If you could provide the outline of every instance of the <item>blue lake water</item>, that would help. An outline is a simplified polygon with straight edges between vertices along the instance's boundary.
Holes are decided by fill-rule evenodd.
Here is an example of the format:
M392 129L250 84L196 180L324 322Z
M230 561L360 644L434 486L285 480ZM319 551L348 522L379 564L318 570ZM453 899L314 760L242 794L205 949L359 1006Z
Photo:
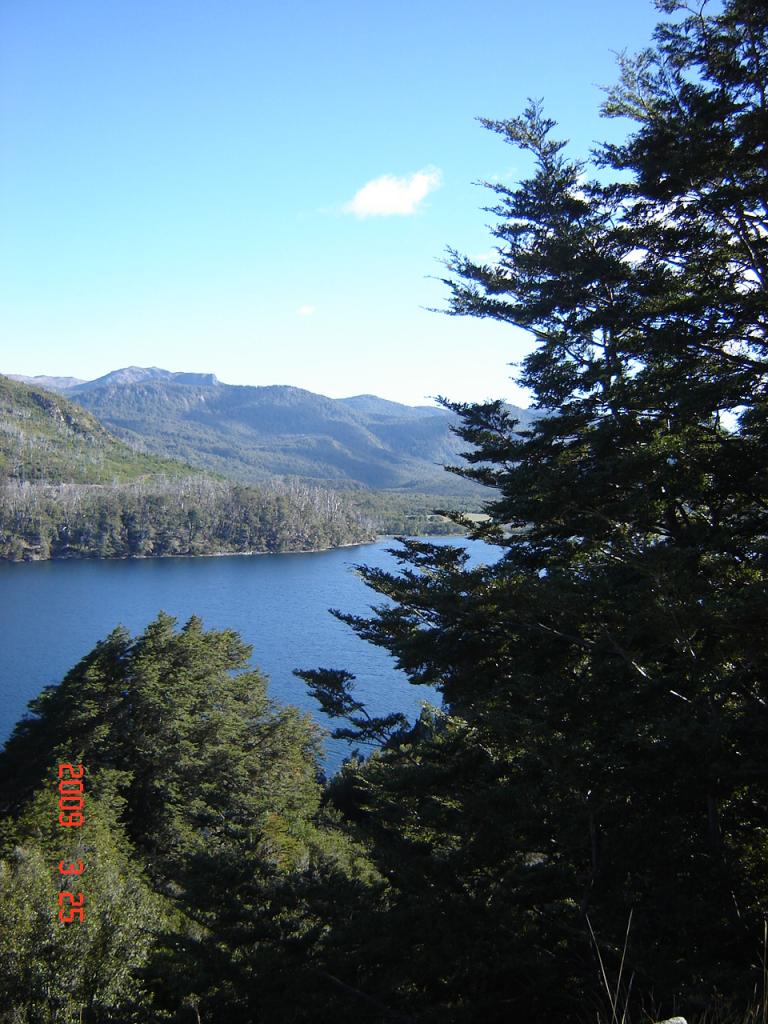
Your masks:
M396 562L386 549L394 545L392 539L328 552L253 556L94 561L56 561L0 565L0 743L5 741L30 700L48 683L55 683L119 623L138 634L162 610L184 622L195 613L207 628L234 628L253 648L252 663L269 675L271 697L307 709L322 725L329 725L292 669L325 667L344 668L358 676L357 694L376 715L398 710L416 718L423 700L440 703L434 692L410 685L385 652L359 639L350 629L327 612L330 607L362 615L382 599L367 588L353 570L357 563L394 569ZM327 739L326 769L334 770L349 751L347 743ZM466 543L473 561L493 561L494 551L479 542L439 539L435 543Z

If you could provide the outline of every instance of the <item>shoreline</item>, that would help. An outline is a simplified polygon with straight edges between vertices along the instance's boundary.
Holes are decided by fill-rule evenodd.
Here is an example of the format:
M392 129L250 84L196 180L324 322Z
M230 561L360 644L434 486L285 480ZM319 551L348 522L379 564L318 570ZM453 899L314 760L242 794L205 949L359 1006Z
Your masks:
M79 561L128 561L173 558L249 557L258 556L271 556L320 553L348 548L373 544L384 538L386 534L373 538L320 548L292 549L277 551L254 550L250 551L221 551L190 553L167 553L106 556L70 554L45 558L33 557L15 559L0 557L0 564L26 564L48 562Z
M49 562L80 561L129 561L176 558L200 558L277 556L299 554L315 554L355 547L372 545L385 540L395 540L400 536L439 537L461 537L465 534L410 535L399 534L378 534L373 537L320 548L292 549L276 551L253 550L247 551L219 551L192 553L170 553L119 555L106 556L96 555L66 554L46 558L36 557L9 558L0 556L0 565L5 564L13 565Z

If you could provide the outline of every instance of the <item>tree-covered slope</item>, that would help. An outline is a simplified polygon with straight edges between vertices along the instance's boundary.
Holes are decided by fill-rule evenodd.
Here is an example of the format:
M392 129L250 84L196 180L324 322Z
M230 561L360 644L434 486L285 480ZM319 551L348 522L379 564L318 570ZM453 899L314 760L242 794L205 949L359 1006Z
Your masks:
M338 495L310 486L267 481L256 487L203 477L189 466L156 455L137 452L111 435L91 413L57 394L0 376L0 559L18 560L69 557L122 557L233 552L271 552L325 548L372 539L373 529L365 511L357 511Z
M193 474L192 468L155 455L136 452L110 434L92 414L60 395L0 376L0 477L21 481L45 481L55 483L109 484L159 476L175 478Z
M117 558L236 553L272 553L319 550L373 540L375 533L370 516L341 495L297 482L249 486L202 476L175 479L112 485L59 484L6 482L0 486L0 558L14 561L56 558Z

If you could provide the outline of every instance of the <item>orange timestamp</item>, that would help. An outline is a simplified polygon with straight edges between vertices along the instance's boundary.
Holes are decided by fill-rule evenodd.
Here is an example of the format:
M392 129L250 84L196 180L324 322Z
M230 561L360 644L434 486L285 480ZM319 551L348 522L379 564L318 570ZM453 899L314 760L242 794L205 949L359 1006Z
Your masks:
M84 820L83 810L84 806L84 766L80 764L61 763L58 767L58 791L59 795L58 806L59 810L58 821L60 826L65 828L82 827ZM68 890L61 890L58 895L58 919L64 924L69 924L77 920L85 922L84 892L74 893ZM69 863L61 859L58 865L59 876L80 876L84 870L84 863L80 861Z

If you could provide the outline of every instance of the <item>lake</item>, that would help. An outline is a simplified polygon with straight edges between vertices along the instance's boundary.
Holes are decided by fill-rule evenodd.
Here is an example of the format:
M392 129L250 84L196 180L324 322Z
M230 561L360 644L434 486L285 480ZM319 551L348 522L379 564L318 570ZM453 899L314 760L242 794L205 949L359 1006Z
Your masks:
M356 563L395 569L395 559L385 550L395 544L390 538L375 543L323 552L272 555L126 560L73 560L0 564L0 743L5 741L30 700L48 683L55 683L119 623L138 634L162 609L184 623L193 613L201 617L206 628L234 628L253 649L252 663L269 675L271 698L307 709L320 724L329 725L299 679L292 675L293 668L342 667L358 676L357 694L376 715L400 710L414 719L423 700L440 703L435 692L410 685L387 653L359 639L350 629L327 612L330 607L362 615L383 599L367 588L353 570ZM436 543L464 543L473 562L494 560L495 551L486 545L457 538L431 538ZM326 769L336 769L350 749L348 743L327 739Z

